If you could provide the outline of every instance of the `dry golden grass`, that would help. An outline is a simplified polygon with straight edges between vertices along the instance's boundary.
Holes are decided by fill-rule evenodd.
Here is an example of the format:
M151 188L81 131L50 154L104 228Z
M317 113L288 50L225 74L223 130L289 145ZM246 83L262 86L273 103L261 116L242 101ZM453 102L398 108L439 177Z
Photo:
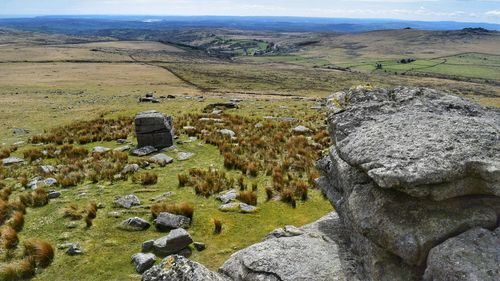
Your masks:
M16 230L10 226L6 225L4 225L0 230L0 235L2 246L6 249L12 249L16 247L19 242L19 241Z
M7 222L7 226L8 225L14 229L18 232L22 230L24 223L24 214L20 211L13 211L10 218Z
M46 241L38 239L31 239L24 242L24 257L32 257L37 266L44 268L50 265L54 257L54 250L52 246Z
M143 173L135 174L132 178L133 182L139 183L146 186L147 185L152 185L156 184L158 180L158 176L156 173L150 172L145 172Z
M72 220L78 220L82 219L83 215L82 216L83 211L79 209L78 205L77 205L73 203L66 206L63 211L63 216Z
M214 234L220 234L222 231L222 224L221 220L213 218L215 219L213 219L214 229Z
M247 204L255 206L257 205L257 193L253 191L240 191L237 197L237 199Z
M167 212L173 214L186 216L192 220L193 218L194 212L194 208L191 204L183 202L184 203L175 204L159 203L152 205L150 209L151 211L152 217L154 218L158 217L159 214L163 212Z

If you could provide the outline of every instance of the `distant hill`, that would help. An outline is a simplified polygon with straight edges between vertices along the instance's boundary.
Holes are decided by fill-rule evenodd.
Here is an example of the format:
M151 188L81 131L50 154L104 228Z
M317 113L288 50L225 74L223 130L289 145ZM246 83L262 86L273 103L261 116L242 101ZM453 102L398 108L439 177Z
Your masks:
M244 30L283 32L344 32L348 33L378 30L409 28L427 30L460 30L466 28L479 28L491 30L500 30L500 24L484 23L474 23L443 21L439 22L412 21L389 19L363 19L329 18L281 17L245 17L223 16L139 16L41 16L29 18L0 18L0 26L9 27L32 31L38 31L76 35L91 35L100 30L117 29L161 30L165 31L187 28L230 28Z

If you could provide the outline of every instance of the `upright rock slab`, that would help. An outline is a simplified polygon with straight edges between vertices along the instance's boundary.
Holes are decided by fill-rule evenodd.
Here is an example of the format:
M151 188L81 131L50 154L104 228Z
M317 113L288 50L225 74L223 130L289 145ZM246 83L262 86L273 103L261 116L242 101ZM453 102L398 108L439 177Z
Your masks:
M391 91L380 89L373 90L359 89L337 94L329 99L328 107L331 111L328 121L333 144L328 156L317 163L324 176L316 182L334 205L350 234L352 249L363 262L363 267L369 280L421 280L425 269L435 267L428 259L428 253L448 240L474 227L493 229L498 226L500 211L500 136L500 111L487 109L461 98L425 88L397 88ZM500 244L496 248L500 253Z
M139 148L150 146L159 149L169 147L173 145L173 121L171 116L166 116L156 110L142 112L137 114L134 120L136 134Z

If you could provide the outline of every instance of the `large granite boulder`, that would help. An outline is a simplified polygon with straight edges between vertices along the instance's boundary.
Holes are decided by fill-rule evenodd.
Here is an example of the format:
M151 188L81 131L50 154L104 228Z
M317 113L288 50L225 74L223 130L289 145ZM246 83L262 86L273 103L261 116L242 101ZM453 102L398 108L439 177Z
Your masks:
M271 281L301 280L320 281L363 280L356 271L357 266L346 250L346 240L342 225L340 224L336 213L331 213L316 222L298 229L290 226L273 231L265 240L242 250L232 255L218 271L237 281L254 281L267 280Z
M156 110L142 112L137 114L134 120L136 134L139 148L150 146L159 149L169 147L173 145L173 121L171 116L166 116Z
M153 246L153 250L157 255L162 256L166 256L179 253L182 250L187 247L193 242L192 238L188 232L181 228L171 230L169 234L154 241Z
M487 109L461 98L422 88L398 88L391 91L381 89L373 90L359 89L337 94L329 100L330 115L328 121L331 135L334 145L327 156L318 162L318 167L323 173L323 177L317 180L318 185L333 204L350 234L352 250L362 262L367 280L421 280L425 269L434 266L428 262L429 251L446 241L474 227L493 229L498 226L500 211L500 149L499 145L500 111ZM500 245L495 247L500 251Z
M191 219L187 217L180 215L173 214L166 212L161 212L155 220L155 226L158 231L167 231L178 228L188 228L191 223Z

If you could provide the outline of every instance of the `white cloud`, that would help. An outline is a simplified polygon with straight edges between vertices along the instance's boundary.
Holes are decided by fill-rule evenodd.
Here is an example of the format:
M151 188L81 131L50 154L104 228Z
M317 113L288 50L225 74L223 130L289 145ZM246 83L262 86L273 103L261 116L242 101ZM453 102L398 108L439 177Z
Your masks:
M489 16L496 16L500 17L500 10L492 10L485 13L485 14Z

